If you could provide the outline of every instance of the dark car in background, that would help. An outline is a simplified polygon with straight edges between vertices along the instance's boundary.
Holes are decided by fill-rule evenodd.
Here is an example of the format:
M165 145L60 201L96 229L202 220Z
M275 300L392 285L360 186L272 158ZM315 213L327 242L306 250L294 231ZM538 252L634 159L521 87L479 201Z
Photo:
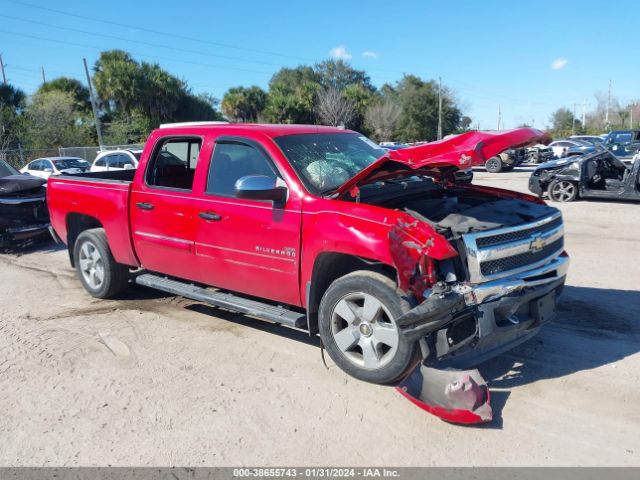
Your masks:
M37 238L49 235L49 215L46 203L45 179L19 173L16 169L0 158L0 247L4 248L14 246L18 246L32 241Z
M575 139L561 139L553 142L548 145L556 158L575 156L593 153L597 148L594 144L583 140Z
M580 156L574 156L556 160L538 166L529 179L529 190L541 197L547 195L550 200L560 202L567 202L582 198L616 199L623 200L640 200L640 155L631 166L626 165L618 158L607 150L599 150L594 153Z
M604 143L605 147L609 150L616 156L626 161L630 161L633 156L640 150L640 130L618 130L612 131L605 137Z

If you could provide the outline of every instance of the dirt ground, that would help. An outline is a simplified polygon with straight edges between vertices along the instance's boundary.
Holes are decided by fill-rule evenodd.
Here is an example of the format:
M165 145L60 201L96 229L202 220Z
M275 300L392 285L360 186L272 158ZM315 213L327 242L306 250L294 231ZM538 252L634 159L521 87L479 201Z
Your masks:
M323 367L317 341L301 333L139 287L118 301L97 301L86 294L70 269L66 252L49 244L18 254L0 254L0 466L38 466L247 465L385 465L640 465L640 204L582 201L560 206L566 222L566 246L573 259L558 318L535 339L480 367L491 387L495 419L490 425L469 428L447 424L413 406L391 388L371 385L351 379L334 366ZM527 170L493 175L477 172L475 182L526 191Z

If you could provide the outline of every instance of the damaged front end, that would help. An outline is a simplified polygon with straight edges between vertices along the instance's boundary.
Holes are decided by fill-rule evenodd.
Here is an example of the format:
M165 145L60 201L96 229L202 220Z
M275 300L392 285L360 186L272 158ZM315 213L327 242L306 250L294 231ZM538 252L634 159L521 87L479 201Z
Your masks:
M25 175L13 175L0 178L0 247L12 247L24 245L40 237L48 235L50 223L48 210L46 204L44 180L39 178Z
M418 405L448 421L459 423L476 423L491 420L487 385L477 371L452 370L472 367L518 345L534 336L542 325L554 317L557 300L565 281L569 260L564 251L562 219L558 211L540 204L522 205L522 200L509 200L511 206L507 208L499 202L480 208L459 209L434 223L402 220L390 231L389 239L391 250L398 272L400 288L410 293L418 304L395 321L401 335L410 340L419 342L424 360L399 386L400 391ZM519 223L508 215L495 215L499 206L522 217Z

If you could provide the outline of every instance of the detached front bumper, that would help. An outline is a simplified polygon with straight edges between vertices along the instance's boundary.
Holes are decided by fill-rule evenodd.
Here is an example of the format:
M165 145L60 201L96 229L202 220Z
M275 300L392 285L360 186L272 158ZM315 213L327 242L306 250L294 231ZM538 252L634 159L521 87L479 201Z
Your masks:
M570 258L559 256L542 267L501 279L476 285L459 283L454 285L446 292L439 294L432 294L422 303L397 319L396 323L402 335L411 340L426 338L429 351L425 359L425 365L441 367L467 368L478 364L514 347L535 335L542 324L552 319L555 315L556 303L565 281Z

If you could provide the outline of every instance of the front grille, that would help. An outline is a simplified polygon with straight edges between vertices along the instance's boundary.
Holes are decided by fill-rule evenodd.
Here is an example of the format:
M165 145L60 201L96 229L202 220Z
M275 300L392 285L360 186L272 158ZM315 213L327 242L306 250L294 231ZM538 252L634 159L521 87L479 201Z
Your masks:
M463 235L462 238L466 252L465 256L469 274L469 281L473 283L480 283L520 273L541 266L561 253L563 248L563 225L561 216L559 212L550 216L531 223L518 226L467 234Z
M534 264L545 259L550 256L559 251L563 248L563 238L560 238L536 252L530 251L517 255L495 260L485 261L480 263L480 270L483 276L490 276L512 270L518 269L528 265Z
M493 246L515 241L521 240L538 233L543 234L556 228L562 225L562 218L559 217L544 225L506 233L485 237L481 237L476 240L476 244L478 248Z

